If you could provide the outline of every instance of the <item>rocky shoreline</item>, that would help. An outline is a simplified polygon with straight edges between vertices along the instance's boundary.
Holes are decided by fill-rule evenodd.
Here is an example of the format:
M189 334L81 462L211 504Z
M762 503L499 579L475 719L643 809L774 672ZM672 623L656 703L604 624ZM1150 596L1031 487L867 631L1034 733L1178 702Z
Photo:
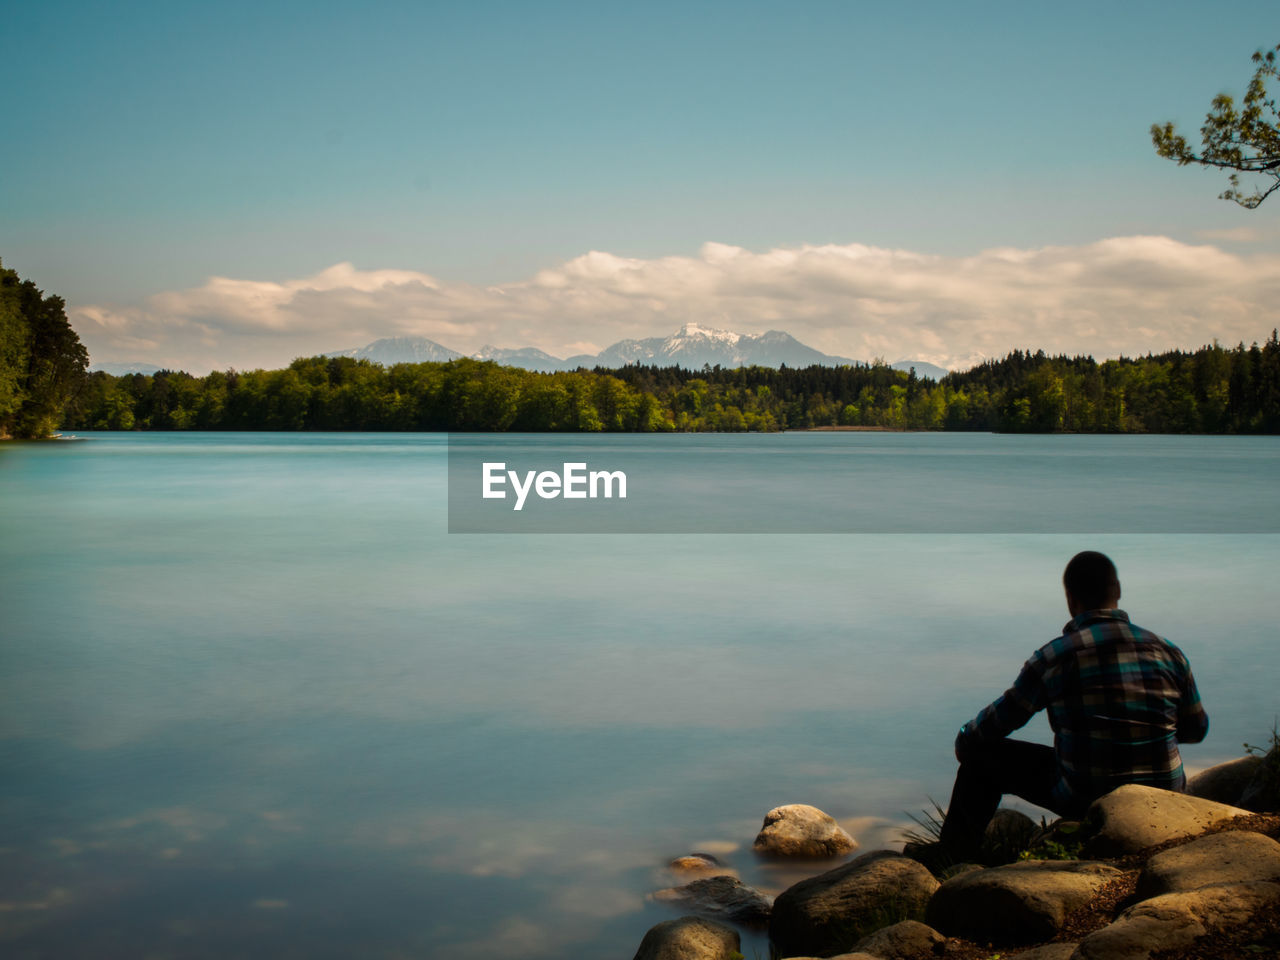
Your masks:
M987 832L991 854L986 864L955 864L933 873L917 860L892 850L875 850L801 881L772 898L741 883L734 871L710 854L695 853L672 862L668 868L693 880L652 895L686 914L653 926L644 936L634 960L736 960L742 956L740 930L767 930L772 956L778 960L921 960L939 957L967 960L1019 957L1023 960L1208 960L1280 956L1280 808L1276 782L1280 746L1264 757L1249 756L1213 767L1192 779L1185 794L1130 784L1097 800L1080 823L1057 822L1042 829L1015 811L1001 811ZM753 848L758 856L774 859L842 860L857 844L830 816L812 807L796 803L769 811Z

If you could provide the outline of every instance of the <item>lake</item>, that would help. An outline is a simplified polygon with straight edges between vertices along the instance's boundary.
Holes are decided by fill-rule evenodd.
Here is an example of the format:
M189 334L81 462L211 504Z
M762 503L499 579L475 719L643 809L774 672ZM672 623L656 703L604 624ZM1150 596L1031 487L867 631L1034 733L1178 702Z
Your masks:
M1037 437L868 433L658 437L454 438L505 459L541 444L665 465L670 505L686 465L722 455L749 465L749 480L717 494L731 508L766 490L779 504L761 533L449 533L450 438L431 434L123 434L0 446L0 554L3 667L0 695L0 943L9 957L629 957L650 925L679 914L644 899L672 882L664 863L696 849L718 853L748 881L775 892L795 877L754 860L749 847L766 811L782 803L813 803L843 821L866 849L897 842L909 816L949 795L954 729L1007 686L1026 657L1067 621L1060 570L1076 550L1101 548L1115 558L1133 620L1174 640L1190 656L1212 724L1207 742L1183 750L1192 769L1241 755L1243 742L1262 743L1276 718L1275 581L1280 562L1280 437ZM814 498L806 464L816 456L837 472L873 461L880 480L870 533L814 534L813 509L839 513L830 493ZM1034 534L991 520L1064 498L1070 503ZM1142 523L1109 492L1141 490ZM746 937L743 953L768 955L762 939ZM1042 715L1023 734L1048 743ZM948 523L977 502L980 520ZM728 511L749 532L763 523Z

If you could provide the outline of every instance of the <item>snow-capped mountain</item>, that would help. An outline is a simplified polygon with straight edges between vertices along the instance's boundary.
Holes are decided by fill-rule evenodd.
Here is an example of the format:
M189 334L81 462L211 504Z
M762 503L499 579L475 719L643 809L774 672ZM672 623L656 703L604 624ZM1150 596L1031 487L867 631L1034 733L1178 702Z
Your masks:
M687 368L699 368L705 365L731 367L756 365L774 367L780 366L839 365L854 363L850 358L828 355L805 345L783 331L769 331L760 335L741 334L727 330L703 327L695 323L688 323L671 336L619 341L595 356L581 354L565 361L567 367L586 366L616 367L636 363L664 366L678 365Z

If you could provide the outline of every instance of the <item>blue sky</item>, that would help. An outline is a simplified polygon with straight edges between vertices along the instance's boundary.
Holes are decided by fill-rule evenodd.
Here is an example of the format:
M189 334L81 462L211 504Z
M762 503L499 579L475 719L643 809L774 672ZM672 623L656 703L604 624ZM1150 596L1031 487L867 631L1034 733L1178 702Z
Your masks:
M177 331L164 332L152 297L200 289L213 276L289 286L345 261L360 271L398 270L469 288L522 283L593 251L644 262L698 257L708 241L752 251L853 244L961 259L991 248L1077 247L1114 237L1159 236L1252 257L1280 253L1275 210L1246 211L1216 198L1225 178L1156 158L1147 131L1153 121L1174 120L1193 133L1214 93L1244 91L1253 50L1280 42L1280 15L1264 24L1258 3L985 4L745 3L98 4L45 2L7 9L0 58L8 109L0 156L0 258L45 288L136 328L134 340L108 341L109 322L84 327L94 357L135 347L196 359ZM642 317L568 329L525 314L490 329L421 323L419 333L452 332L462 349L489 334L562 349L645 327ZM209 342L231 338L234 324L207 304L192 316ZM828 325L823 347L875 348ZM418 329L389 321L352 327L351 337ZM719 321L754 328L775 314L741 317L735 309ZM274 363L289 344L262 341L261 363ZM244 343L233 359L254 359Z

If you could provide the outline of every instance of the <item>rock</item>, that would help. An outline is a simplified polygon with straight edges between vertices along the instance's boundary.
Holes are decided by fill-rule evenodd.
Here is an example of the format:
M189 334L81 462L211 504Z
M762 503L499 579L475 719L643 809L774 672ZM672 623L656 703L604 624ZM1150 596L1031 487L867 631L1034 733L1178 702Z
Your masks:
M1040 829L1031 817L1015 809L1002 807L996 810L985 831L985 835L989 838L1001 835L1016 834L1032 836Z
M1258 812L1280 812L1280 741L1278 741L1260 761L1258 768L1250 782L1245 789L1239 805L1247 809Z
M1025 861L957 876L944 883L930 901L925 916L928 923L947 935L994 943L1028 943L1051 938L1060 930L1069 914L1088 903L1107 881L1121 874L1120 870L1105 864L1081 861Z
M786 957L803 955L830 956L849 950L862 937L880 928L904 919L919 919L939 883L926 868L915 861L888 851L877 851L862 856L833 870L797 883L776 898L769 926L769 934L780 955Z
M737 932L721 924L699 917L688 916L657 924L647 931L633 960L728 960L740 949L740 938Z
M1206 932L1205 927L1189 913L1170 913L1160 916L1138 916L1121 919L1087 936L1077 947L1072 960L1146 960L1153 952L1185 948Z
M1250 755L1215 765L1191 777L1187 784L1186 793L1192 796L1239 807L1245 791L1261 763L1261 758Z
M675 858L667 866L674 874L696 878L719 876L736 876L736 872L713 855L706 853L695 853Z
M658 891L651 895L653 900L687 909L705 917L750 925L765 925L772 910L773 899L732 877L717 876L695 880L682 886Z
M905 920L876 931L855 944L854 950L877 957L881 960L915 960L941 952L947 939L926 924L913 920Z
M1208 826L1225 819L1248 815L1247 810L1175 792L1139 785L1125 785L1096 800L1087 812L1085 832L1090 835L1083 850L1087 856L1101 858L1125 856L1166 841L1201 834Z
M1209 886L1193 891L1167 894L1144 901L1123 912L1115 922L1087 936L1080 942L1075 955L1078 960L1142 960L1159 951L1185 948L1199 937L1239 927L1249 923L1257 916L1280 908L1280 882L1252 882L1238 884Z
M1002 808L997 810L985 830L981 848L981 859L988 864L1003 864L1016 860L1021 852L1028 848L1039 829L1034 821L1026 815L1013 809Z
M937 875L940 881L944 883L948 880L969 873L986 869L982 864L967 862L963 862L945 868Z
M791 804L774 808L765 816L762 828L754 842L754 850L761 855L780 857L827 858L845 855L856 848L856 841L835 822L834 818L817 808L803 804Z
M1280 880L1280 843L1262 834L1243 831L1230 831L1199 838L1188 843L1159 853L1149 859L1138 878L1137 895L1142 901L1168 893L1192 891L1210 885L1231 884L1262 880Z

